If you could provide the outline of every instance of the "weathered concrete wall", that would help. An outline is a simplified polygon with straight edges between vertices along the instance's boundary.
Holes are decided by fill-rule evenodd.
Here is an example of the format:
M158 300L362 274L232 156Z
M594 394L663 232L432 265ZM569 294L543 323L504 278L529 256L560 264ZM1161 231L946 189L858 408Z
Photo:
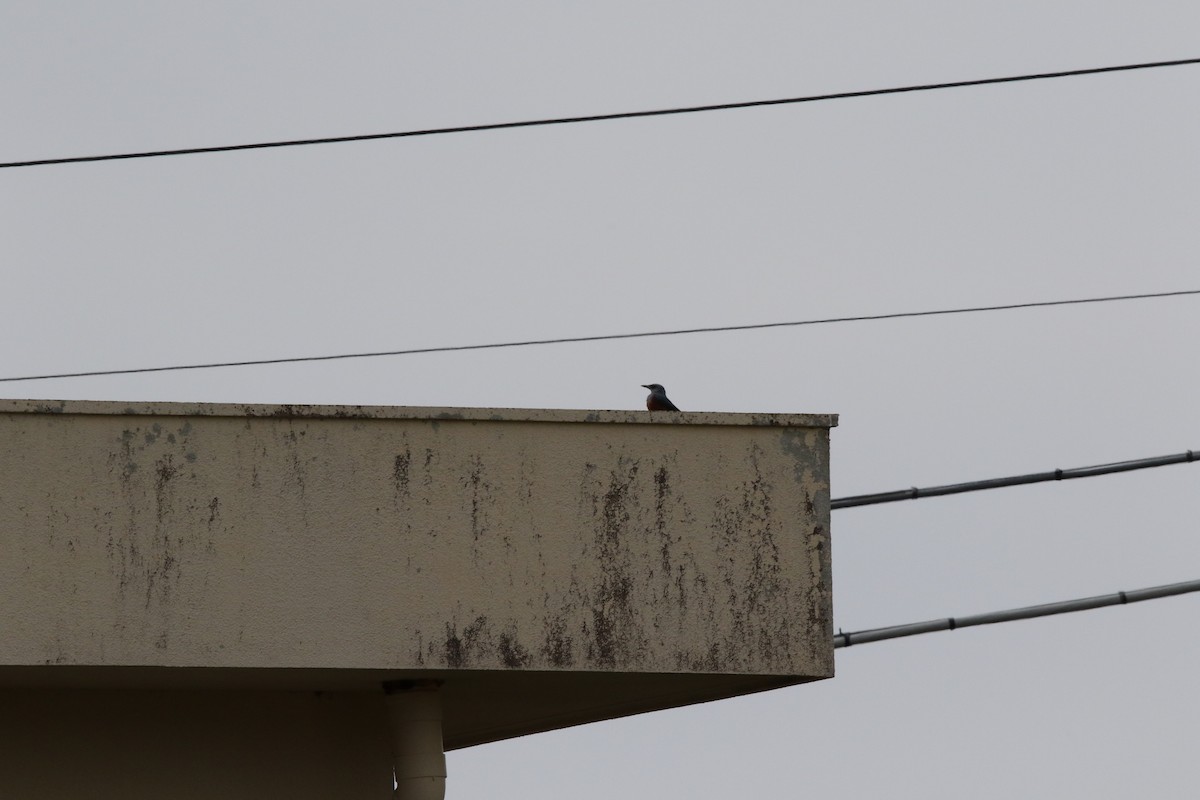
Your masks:
M439 683L446 749L603 719L769 689L833 675L829 532L828 417L462 409L337 408L0 401L0 797L312 798L388 796L392 760L382 684L400 679Z
M263 668L543 670L725 673L814 677L832 675L827 417L625 413L361 408L261 408L4 401L0 414L0 664Z

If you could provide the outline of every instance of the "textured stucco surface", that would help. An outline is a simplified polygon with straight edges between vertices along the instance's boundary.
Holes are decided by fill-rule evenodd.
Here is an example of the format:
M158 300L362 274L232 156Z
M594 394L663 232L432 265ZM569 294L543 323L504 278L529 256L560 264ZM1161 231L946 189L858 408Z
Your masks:
M145 405L6 401L0 407L0 602L0 664L417 669L501 669L729 673L818 677L832 674L828 514L828 417L708 414L654 415L616 412Z

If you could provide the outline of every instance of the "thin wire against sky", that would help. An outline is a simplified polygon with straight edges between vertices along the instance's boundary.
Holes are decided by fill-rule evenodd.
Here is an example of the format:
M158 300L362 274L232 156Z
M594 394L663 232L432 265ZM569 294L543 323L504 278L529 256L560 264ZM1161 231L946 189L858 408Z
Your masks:
M896 319L1050 307L1148 299L1156 299L1200 294L1200 289L1177 291L996 305L815 319L796 321L705 327L698 328L529 340L479 344L442 346L384 351L220 362L135 368L99 370L20 376L0 377L0 382L32 381L65 378L88 377L295 363L439 353L604 341L640 338L728 332L852 322L892 320Z
M951 617L855 632L840 632L834 636L834 647L839 648L879 641L974 626L1029 619L1162 598L1200 591L1200 579L1173 584L1119 592L1111 594L961 617Z
M824 101L1050 79L1199 64L1200 58L1185 59L998 77L833 93L797 97L625 112L424 129L393 132L201 147L29 160L0 163L0 168L26 167L229 152L245 150L306 146L499 130L697 113Z
M906 489L831 499L831 510L971 492L1043 482L1068 480L1194 462L1200 458L1193 450L1181 453L1078 468L1062 469L923 488L914 487Z

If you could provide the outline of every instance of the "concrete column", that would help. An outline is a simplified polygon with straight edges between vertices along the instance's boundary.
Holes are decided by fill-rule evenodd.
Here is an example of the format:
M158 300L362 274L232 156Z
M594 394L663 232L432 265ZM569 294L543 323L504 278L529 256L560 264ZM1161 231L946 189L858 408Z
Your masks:
M396 800L444 800L447 769L443 746L441 698L438 689L439 681L397 681L384 683L385 698L391 730L396 784L395 796Z

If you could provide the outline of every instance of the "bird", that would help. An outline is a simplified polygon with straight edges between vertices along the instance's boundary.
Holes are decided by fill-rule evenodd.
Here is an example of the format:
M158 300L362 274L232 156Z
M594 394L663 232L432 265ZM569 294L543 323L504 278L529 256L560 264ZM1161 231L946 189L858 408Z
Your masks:
M666 395L665 388L659 384L641 385L650 390L650 394L646 397L646 406L649 411L674 411L678 412L679 410Z

